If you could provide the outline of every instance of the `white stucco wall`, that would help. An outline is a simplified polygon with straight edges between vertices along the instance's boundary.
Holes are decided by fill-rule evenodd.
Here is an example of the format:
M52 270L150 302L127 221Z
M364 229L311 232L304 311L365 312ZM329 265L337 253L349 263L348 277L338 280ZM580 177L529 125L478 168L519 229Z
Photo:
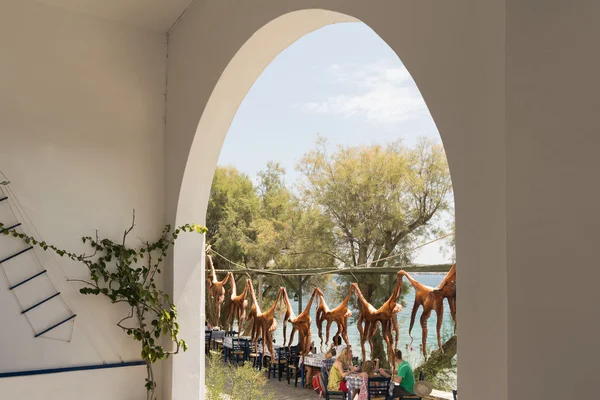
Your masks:
M540 0L524 2L509 0L507 4L506 20L507 42L506 66L507 124L506 134L507 198L507 222L508 330L509 392L513 399L554 399L559 391L570 399L597 398L600 351L595 340L600 329L598 306L600 302L598 256L600 215L597 211L600 196L599 175L600 171L598 113L600 109L600 53L597 48L600 38L600 2L580 0L548 2Z
M136 209L138 227L135 236L155 238L164 223L163 146L164 135L165 34L154 33L27 0L3 0L0 5L0 168L12 181L12 187L38 230L45 239L67 249L84 250L79 239L99 229L101 234L117 239L130 222L132 209ZM85 277L86 273L82 266L61 261L59 265L49 257L47 265L76 316L71 343L43 338L34 339L32 331L17 306L3 274L0 272L0 312L2 319L0 334L0 372L4 372L139 360L139 348L114 325L124 314L104 299L78 295L78 284L65 284L65 277ZM0 398L26 399L43 398L85 399L134 399L144 395L143 366L120 370L87 372L15 379L0 379Z
M322 25L355 17L367 23L397 52L421 90L444 141L455 187L459 273L459 388L462 400L515 398L533 400L554 398L557 388L571 398L584 398L593 386L599 353L590 338L597 330L598 293L592 285L600 278L594 248L599 239L596 205L600 192L596 181L600 168L595 150L600 147L597 125L600 59L598 52L600 4L590 1L414 1L353 2L332 0L238 2L197 0L170 34L166 138L164 122L165 54L164 35L26 0L5 0L0 5L0 169L10 176L17 195L43 237L63 247L80 250L78 238L96 228L116 238L129 220L131 208L137 209L139 236L155 236L164 221L202 222L213 171L228 123L256 76L280 50L303 34ZM16 308L0 273L0 311L4 322L0 333L0 372L137 359L137 349L113 326L120 314L101 300L79 296L60 277L84 274L79 266L48 261L77 316L72 343L35 339ZM200 399L201 354L202 240L184 236L166 283L180 306L183 337L193 346L163 374L163 399ZM143 368L122 369L0 380L0 398L123 399L143 398ZM324 8L340 13L295 14L278 18L299 8ZM571 289L572 277L583 284Z

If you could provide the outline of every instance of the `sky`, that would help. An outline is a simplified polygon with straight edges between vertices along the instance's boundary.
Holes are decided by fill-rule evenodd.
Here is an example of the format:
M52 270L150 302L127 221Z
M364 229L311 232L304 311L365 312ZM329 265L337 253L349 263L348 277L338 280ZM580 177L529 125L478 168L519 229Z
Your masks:
M318 134L325 138L329 146L386 143L401 138L406 145L413 146L420 137L429 137L441 143L439 132L415 83L407 70L393 51L377 34L364 24L355 22L330 25L308 34L280 53L259 77L243 101L231 125L219 158L219 165L232 165L253 178L270 161L278 161L286 169L286 183L293 184L300 176L295 167L304 153L313 148ZM439 243L421 248L414 262L428 264L448 262L450 256L441 254Z

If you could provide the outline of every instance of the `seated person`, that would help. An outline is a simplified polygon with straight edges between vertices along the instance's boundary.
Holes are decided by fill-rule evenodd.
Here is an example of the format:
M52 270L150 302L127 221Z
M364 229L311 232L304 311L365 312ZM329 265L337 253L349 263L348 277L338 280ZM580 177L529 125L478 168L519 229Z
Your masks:
M306 385L308 388L312 388L312 378L315 372L315 368L311 366L304 366L305 370L305 377ZM315 354L316 350L314 343L314 341L312 341L310 345L310 348L308 354Z
M402 359L402 353L398 348L395 352L395 359L398 366L396 376L392 376L383 369L378 370L383 377L391 377L393 381L399 385L394 387L393 398L400 398L400 396L414 395L413 389L415 381L412 369L408 363Z
M351 363L352 357L350 349L345 347L338 356L329 373L328 385L327 389L331 391L342 391L345 393L349 393L344 379L347 376L358 371L359 367L354 367ZM345 370L349 370L348 372L344 372Z
M368 379L374 376L375 372L375 362L370 360L365 362L364 371L361 375L363 380L359 391L358 400L368 400L369 396L368 395Z
M330 347L325 356L328 360L329 359L334 357L342 351L342 349L346 347L346 345L343 345L341 336L335 336Z

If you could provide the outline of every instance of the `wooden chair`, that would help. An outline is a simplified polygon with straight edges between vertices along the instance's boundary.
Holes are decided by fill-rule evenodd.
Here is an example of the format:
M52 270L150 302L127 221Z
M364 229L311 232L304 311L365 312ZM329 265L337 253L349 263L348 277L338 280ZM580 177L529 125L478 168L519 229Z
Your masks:
M295 382L295 387L299 386L298 385L298 380L301 374L299 366L300 360L301 358L297 350L297 346L291 346L289 350L288 360L287 364L286 373L286 377L289 385L290 384L290 380L293 375Z
M287 366L287 362L289 354L287 348L281 347L274 350L278 356L274 358L272 356L271 358L268 371L268 378L271 379L271 371L273 371L273 376L275 376L275 372L278 371L278 378L281 382L282 371L283 373L283 368Z
M251 343L250 346L248 359L252 361L252 364L254 368L262 369L262 365L260 365L261 361L261 353L259 353L258 348L258 344Z
M230 352L229 351L229 356L230 362L234 362L234 357L236 365L242 364L246 361L248 361L249 351L249 342L247 339L243 339L233 338L232 341L232 348Z
M223 339L222 337L220 338L216 338L212 340L213 344L213 349L218 352L223 352Z
M329 371L325 369L321 371L321 374L323 378L324 388L326 392L325 393L326 397L324 398L327 400L347 400L347 394L342 391L331 391L327 389L329 372Z
M212 339L213 346L213 350L214 350L221 353L222 354L224 354L223 346L224 336L220 336L220 337Z
M422 398L418 396L413 394L414 395L407 395L401 396L400 395L399 400L422 400Z
M223 342L226 337L233 337L237 336L238 332L236 331L225 331L224 334L223 339L222 339L219 344L218 341L215 341L218 347L220 345L224 361L230 360L231 356L231 352L227 350L228 349L224 347Z
M205 354L208 355L210 350L211 343L212 337L212 331L205 331Z
M416 395L406 395L404 396L400 396L399 400L422 400L422 398ZM423 380L425 379L424 375L425 374L421 371L419 375L419 380Z
M402 395L397 399L402 400L422 400L422 398L418 396L413 394L414 395Z
M389 390L391 378L379 377L369 377L367 384L368 396L368 400L387 400L389 397Z

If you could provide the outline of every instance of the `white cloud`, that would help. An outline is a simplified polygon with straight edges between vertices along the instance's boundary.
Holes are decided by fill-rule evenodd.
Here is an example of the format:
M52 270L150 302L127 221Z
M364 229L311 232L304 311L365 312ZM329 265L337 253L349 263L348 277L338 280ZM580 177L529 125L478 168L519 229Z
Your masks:
M319 100L309 102L302 105L302 109L306 112L340 115L345 118L356 117L362 117L375 122L389 124L401 122L417 117L427 112L426 104L406 68L400 64L387 61L382 61L361 66L355 65L344 65L334 64L329 67L327 72L333 79L332 91L336 93Z

